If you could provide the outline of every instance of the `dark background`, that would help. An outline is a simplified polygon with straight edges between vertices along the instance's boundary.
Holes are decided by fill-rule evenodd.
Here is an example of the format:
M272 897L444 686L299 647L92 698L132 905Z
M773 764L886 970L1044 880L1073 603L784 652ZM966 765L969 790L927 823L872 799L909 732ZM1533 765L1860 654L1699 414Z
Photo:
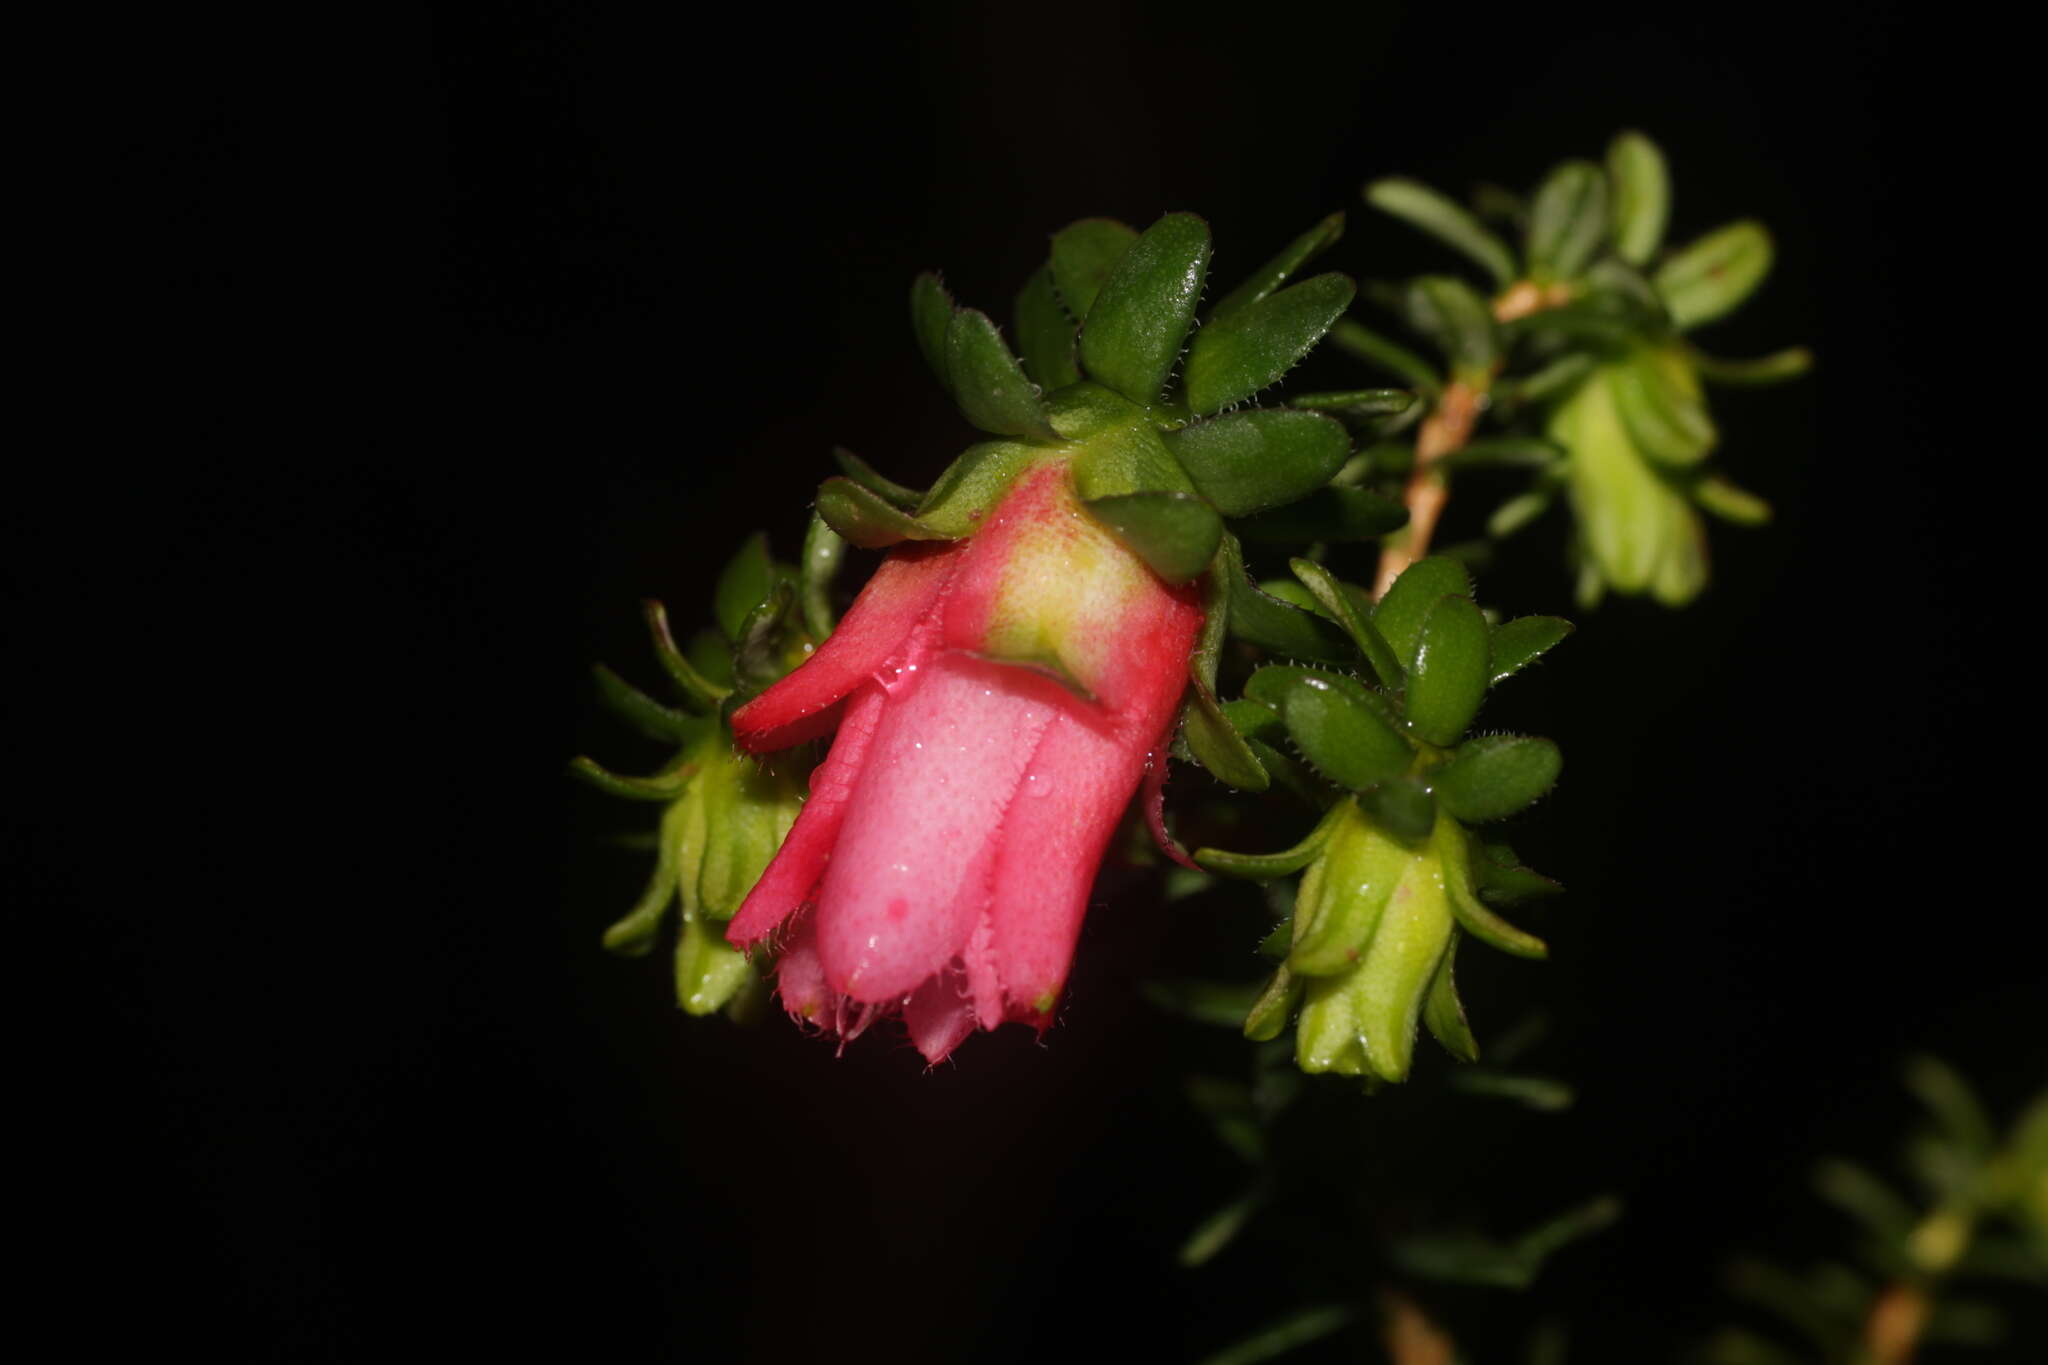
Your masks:
M1243 1179L1178 1093L1184 1071L1236 1058L1136 999L1139 980L1198 962L1220 933L1111 868L1058 1030L978 1036L932 1074L894 1038L833 1052L777 1020L751 1033L677 1014L660 964L612 961L596 945L644 869L597 838L643 817L560 780L569 753L647 760L589 701L590 660L652 684L635 602L658 594L687 620L744 532L764 526L787 554L834 442L921 484L970 438L915 358L903 296L920 268L999 316L1051 230L1078 216L1204 212L1223 284L1330 209L1353 211L1330 267L1378 278L1456 263L1357 203L1364 179L1402 171L1459 193L1485 178L1520 187L1628 125L1650 131L1674 163L1676 238L1754 214L1777 235L1779 271L1747 309L1702 339L1725 355L1809 342L1822 364L1805 383L1718 400L1727 467L1780 510L1767 530L1714 529L1715 585L1689 612L1609 605L1493 714L1562 741L1568 775L1515 842L1571 894L1535 919L1556 953L1543 967L1470 953L1467 995L1483 1040L1539 1008L1553 1027L1529 1063L1580 1088L1567 1116L1403 1095L1352 1105L1304 1145L1365 1204L1510 1232L1596 1192L1620 1193L1627 1219L1554 1264L1538 1300L1455 1294L1437 1304L1493 1360L1539 1311L1571 1320L1576 1360L1661 1360L1734 1315L1721 1270L1742 1249L1804 1261L1848 1240L1806 1185L1822 1152L1887 1162L1909 1116L1896 1063L1919 1046L1952 1058L2008 1113L2041 1081L2038 959L2005 946L2007 838L1979 807L1994 651L1977 504L1954 495L1951 395L1917 340L1945 320L1923 267L1944 241L1923 173L1944 144L1923 94L1938 53L1881 7L1786 18L1769 8L1477 15L1437 6L1255 7L1233 21L1172 5L736 14L504 4L234 38L214 55L258 80L191 87L153 143L168 170L139 276L169 288L135 321L157 345L133 413L186 453L98 523L114 555L24 557L59 621L112 646L88 672L102 705L21 883L31 904L82 906L92 927L94 1044L69 1106L89 1175L52 1257L105 1294L87 1332L206 1343L224 1359L576 1356L1037 1360L1078 1349L1190 1360L1301 1301L1366 1292L1327 1221L1282 1221L1192 1274L1171 1263L1178 1238ZM1567 601L1559 527L1549 522L1483 577L1488 600L1525 612Z

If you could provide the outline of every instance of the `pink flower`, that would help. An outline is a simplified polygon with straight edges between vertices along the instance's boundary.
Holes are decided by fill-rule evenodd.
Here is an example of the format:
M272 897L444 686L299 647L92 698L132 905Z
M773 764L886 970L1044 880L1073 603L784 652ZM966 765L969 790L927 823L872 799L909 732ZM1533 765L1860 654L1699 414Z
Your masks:
M787 923L777 993L792 1015L850 1039L879 1017L901 1013L914 1043L931 1062L944 1058L970 1031L1016 1020L1045 1029L1063 987L1097 867L1121 814L1169 735L1202 616L1196 589L1168 587L1078 504L1065 461L1052 458L1024 472L972 538L902 546L888 556L830 639L798 669L732 716L738 743L758 754L837 730L829 755L812 776L810 797L776 857L730 924L728 939L746 949Z

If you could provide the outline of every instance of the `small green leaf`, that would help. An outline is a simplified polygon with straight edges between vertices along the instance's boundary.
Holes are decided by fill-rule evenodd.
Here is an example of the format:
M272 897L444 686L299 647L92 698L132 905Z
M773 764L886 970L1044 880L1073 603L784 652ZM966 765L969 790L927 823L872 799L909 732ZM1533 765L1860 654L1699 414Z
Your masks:
M918 538L954 538L971 534L1026 469L1046 456L1041 448L1021 442L1000 441L979 443L966 449L939 477L917 508L916 518L932 535Z
M1416 395L1408 390L1388 388L1363 389L1310 393L1290 396L1287 400L1289 407L1325 412L1356 420L1397 416L1409 410L1416 402Z
M1402 178L1385 178L1366 185L1363 195L1368 203L1434 236L1480 265L1492 276L1496 286L1504 288L1514 281L1518 272L1512 250L1461 205L1418 181Z
M1558 617L1530 616L1511 620L1494 627L1491 634L1490 659L1490 682L1497 683L1519 671L1562 641L1574 628L1571 622Z
M815 642L822 642L833 630L836 620L831 600L831 587L843 562L847 543L814 511L807 530L799 572L799 597L805 628Z
M643 599L643 611L658 661L692 707L700 712L711 710L729 694L729 689L705 677L678 648L671 632L664 605L658 599ZM725 652L721 641L720 652Z
M1709 475L1692 484L1690 491L1695 502L1710 513L1735 525L1752 526L1765 524L1771 519L1772 509L1767 501L1717 475Z
M1436 822L1436 803L1428 788L1415 778L1403 777L1381 783L1358 793L1357 799L1360 806L1373 821L1402 841L1415 842L1427 837Z
M650 951L666 914L675 900L679 875L679 860L692 822L702 825L701 795L693 789L663 814L655 844L657 864L637 903L604 933L602 943L607 950L627 956L643 956Z
M765 533L757 532L746 540L740 549L725 565L714 589L714 618L728 639L736 639L748 614L770 591L776 578Z
M1543 279L1568 279L1578 276L1589 265L1609 232L1606 177L1598 166L1580 159L1557 165L1541 185L1531 203L1530 221L1525 241L1530 274Z
M1583 352L1572 352L1548 363L1523 378L1503 380L1494 390L1495 397L1503 402L1530 403L1565 397L1599 366L1598 356Z
M1306 983L1292 972L1283 960L1243 1019L1242 1032L1248 1040L1256 1042L1271 1041L1279 1036L1301 1003ZM1290 928L1284 923L1274 930L1284 941L1278 947L1278 954L1283 958L1288 950L1284 939Z
M1353 645L1337 627L1308 612L1298 609L1260 590L1239 567L1230 573L1229 629L1236 637L1285 656L1319 662L1346 663L1354 656ZM1235 539L1226 533L1223 551L1241 566Z
M1503 734L1479 737L1461 746L1453 758L1430 773L1436 794L1453 816L1465 823L1480 823L1505 818L1535 803L1554 787L1561 769L1561 753L1551 740Z
M1486 526L1487 533L1498 539L1504 539L1525 527L1546 512L1555 500L1554 490L1547 488L1539 488L1516 495L1500 505L1489 517Z
M1305 541L1354 542L1381 537L1407 524L1409 511L1400 501L1366 488L1334 487L1320 488L1303 498L1237 523L1242 538L1259 543L1299 544Z
M1737 360L1716 358L1688 347L1687 354L1699 376L1708 382L1729 386L1765 386L1787 381L1805 375L1813 367L1814 355L1807 347L1788 348L1762 357Z
M694 765L676 764L650 777L634 777L611 772L586 756L578 756L568 764L568 773L609 794L630 799L659 802L671 801L681 794L696 770Z
M1350 438L1339 422L1316 413L1281 410L1255 410L1230 414L1165 434L1166 446L1203 495L1225 516L1242 516L1300 498L1327 483L1350 455Z
M849 478L834 476L821 485L816 502L817 513L833 530L851 544L866 549L884 548L908 540L931 540L948 538Z
M1569 1110L1576 1102L1576 1093L1569 1084L1546 1077L1476 1069L1454 1073L1448 1080L1452 1087L1464 1093L1512 1100L1538 1112L1554 1113Z
M1349 319L1340 319L1332 328L1328 338L1337 348L1400 379L1410 387L1433 397L1443 389L1443 379L1429 363L1413 352Z
M834 447L833 455L843 474L862 486L905 511L913 511L925 495L920 491L894 482L883 476L859 456L843 447Z
M1270 778L1227 715L1202 675L1198 662L1190 660L1191 695L1184 714L1182 733L1194 758L1213 775L1233 788L1255 792L1267 789Z
M1225 1248L1264 1203L1265 1197L1262 1188L1256 1188L1212 1213L1201 1222L1182 1244L1177 1255L1178 1264L1191 1269L1205 1264Z
M1772 240L1763 225L1750 219L1722 227L1674 253L1655 273L1654 281L1675 326L1683 332L1719 318L1734 310L1762 283L1773 262Z
M1290 1313L1250 1335L1203 1359L1198 1365L1260 1365L1331 1335L1349 1325L1355 1316L1354 1310L1346 1306L1328 1305L1304 1309Z
M1242 309L1269 296L1305 265L1341 239L1345 223L1344 213L1338 212L1329 215L1295 239L1284 249L1216 303L1207 314L1206 325L1215 325Z
M1501 950L1517 956L1538 959L1547 957L1547 945L1541 940L1507 923L1479 898L1471 883L1471 856L1454 847L1442 860L1445 890L1454 916L1465 931ZM1469 846L1470 841L1458 834L1458 845ZM1452 832L1457 833L1457 826L1449 826Z
M1306 837L1290 849L1275 854L1241 854L1213 848L1201 848L1193 855L1196 862L1206 869L1221 875L1250 880L1269 881L1298 873L1317 858L1328 844L1341 816L1341 803L1330 808Z
M1556 882L1520 864L1512 849L1503 844L1476 845L1471 854L1471 874L1479 890L1490 900L1505 905L1511 905L1533 898L1559 894L1563 888Z
M1247 699L1240 698L1221 702L1221 709L1227 720L1247 739L1261 739L1271 743L1283 742L1285 738L1285 729L1277 712L1264 704Z
M1386 688L1396 690L1405 685L1405 673L1388 644L1352 595L1345 591L1345 585L1326 569L1310 560L1298 558L1290 561L1290 568L1328 615L1345 630Z
M1375 608L1372 621L1405 669L1413 661L1426 617L1439 599L1446 596L1471 596L1472 584L1465 568L1455 560L1442 556L1432 556L1416 562L1404 571L1388 589Z
M1389 720L1383 703L1352 678L1306 673L1287 692L1281 711L1289 732L1300 751L1324 777L1353 791L1405 774L1414 756L1408 741Z
M1214 558L1223 534L1222 521L1208 503L1195 494L1173 491L1144 491L1088 500L1085 506L1168 583L1187 583L1205 571Z
M1565 457L1566 452L1554 442L1538 437L1511 437L1473 440L1441 459L1437 465L1455 470L1476 467L1542 468L1555 464Z
M1195 334L1184 370L1184 386L1190 410L1196 417L1215 413L1278 381L1318 343L1355 297L1356 287L1348 277L1336 273L1322 275L1245 305L1221 319L1213 319Z
M1974 1156L1989 1155L1996 1142L1996 1129L1989 1115L1969 1085L1955 1069L1932 1055L1916 1054L1908 1059L1903 1073L1907 1088L1925 1105L1936 1120L1945 1136L1964 1152Z
M975 426L996 435L1050 441L1056 439L1037 390L1003 340L994 323L980 310L966 309L954 313L946 337L948 369L961 413Z
M1454 979L1454 962L1458 945L1454 930L1453 940L1446 949L1433 977L1423 1012L1423 1019L1432 1034L1444 1048L1460 1061L1475 1062L1479 1056L1479 1048L1457 994Z
M1490 628L1478 606L1467 596L1441 597L1425 619L1406 691L1405 714L1411 728L1431 745L1446 746L1456 743L1484 700L1490 673Z
M1913 1206L1865 1168L1845 1160L1831 1158L1822 1161L1815 1172L1815 1186L1820 1195L1860 1220L1868 1230L1886 1241L1903 1244L1921 1220Z
M779 638L783 622L795 601L795 586L786 580L777 582L768 596L753 608L742 627L733 651L734 672L741 694L752 695L779 680L786 670Z
M1637 266L1646 264L1662 244L1668 218L1670 191L1668 169L1660 149L1646 135L1633 130L1620 133L1609 145L1606 161L1612 195L1612 211L1616 249L1621 258Z
M948 370L946 337L955 309L953 301L936 272L923 272L915 278L910 293L911 320L918 345L929 368L950 393L953 387Z
M1664 466L1681 468L1695 464L1711 452L1717 440L1717 432L1700 396L1697 380L1681 352L1646 348L1609 368L1609 385L1615 408L1635 445L1646 457Z
M1088 311L1080 338L1080 356L1086 373L1137 403L1148 407L1159 399L1193 321L1212 251L1208 224L1191 213L1167 214L1140 235L1120 259Z
M1402 296L1402 307L1410 325L1437 343L1451 361L1454 374L1474 375L1489 372L1499 356L1500 346L1490 304L1462 281L1448 276L1421 276L1412 281Z
M1079 323L1087 317L1099 292L1139 234L1123 223L1108 219L1083 219L1057 232L1051 240L1049 269L1056 294L1072 319Z
M703 722L702 718L662 705L631 685L609 667L601 664L594 666L593 672L601 700L615 712L632 723L644 734L654 739L679 740L693 734Z
M1015 332L1025 368L1030 377L1048 392L1078 381L1080 374L1076 353L1078 328L1063 309L1052 281L1050 267L1042 267L1033 273L1017 296L1014 305Z

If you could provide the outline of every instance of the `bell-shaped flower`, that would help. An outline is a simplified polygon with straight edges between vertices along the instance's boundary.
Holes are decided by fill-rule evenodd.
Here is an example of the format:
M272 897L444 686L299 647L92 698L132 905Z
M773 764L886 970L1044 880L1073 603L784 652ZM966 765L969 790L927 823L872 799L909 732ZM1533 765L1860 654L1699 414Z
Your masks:
M797 822L728 929L729 941L746 950L778 932L777 993L791 1014L846 1040L880 1017L902 1015L917 1049L936 1062L973 1030L1016 1020L1046 1028L1062 990L1099 861L1124 809L1168 738L1203 615L1196 587L1170 587L1078 501L1068 460L1051 456L1023 468L969 539L904 545L891 552L829 639L793 673L733 714L732 731L743 749L761 754L837 730Z

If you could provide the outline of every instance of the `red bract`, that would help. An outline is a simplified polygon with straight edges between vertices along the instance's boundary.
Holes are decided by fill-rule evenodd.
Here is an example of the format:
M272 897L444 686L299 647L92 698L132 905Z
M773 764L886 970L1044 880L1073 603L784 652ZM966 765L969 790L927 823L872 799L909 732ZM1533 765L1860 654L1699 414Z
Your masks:
M777 971L779 996L790 1013L848 1039L879 1017L900 1012L919 1051L937 1062L973 1030L1016 1020L1046 1028L1064 983L1096 870L1121 813L1169 735L1202 614L1194 588L1169 588L1077 503L1065 461L1048 460L1023 474L971 540L900 547L889 555L829 640L797 670L732 716L737 741L756 753L838 730L829 755L812 776L810 797L779 853L729 926L728 939L745 949L793 919Z

